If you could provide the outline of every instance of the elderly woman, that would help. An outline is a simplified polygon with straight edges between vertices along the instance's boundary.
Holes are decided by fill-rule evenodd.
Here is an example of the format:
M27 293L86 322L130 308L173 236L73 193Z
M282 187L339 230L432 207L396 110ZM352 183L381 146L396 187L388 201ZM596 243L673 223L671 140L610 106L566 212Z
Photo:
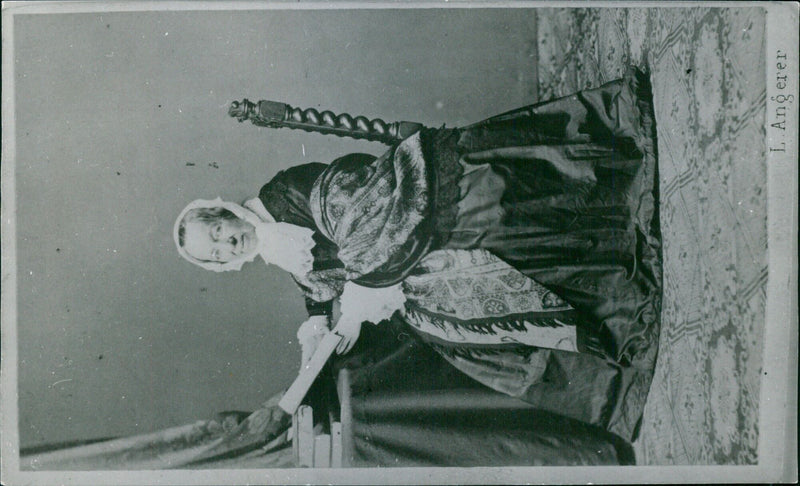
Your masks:
M648 81L642 73L632 70L622 79L560 99L515 110L465 128L420 130L378 158L361 154L346 155L327 165L311 163L283 171L262 187L258 197L241 206L220 201L195 201L182 212L175 226L175 239L183 258L214 271L234 270L257 256L290 272L305 296L310 318L299 333L308 339L309 329L326 327L334 299L341 298L342 315L334 330L345 337L336 351L346 353L357 339L362 321L378 322L399 309L403 319L450 362L488 386L518 397L542 379L548 352L585 354L616 366L652 370L659 323L661 285L660 240L657 215L655 134Z

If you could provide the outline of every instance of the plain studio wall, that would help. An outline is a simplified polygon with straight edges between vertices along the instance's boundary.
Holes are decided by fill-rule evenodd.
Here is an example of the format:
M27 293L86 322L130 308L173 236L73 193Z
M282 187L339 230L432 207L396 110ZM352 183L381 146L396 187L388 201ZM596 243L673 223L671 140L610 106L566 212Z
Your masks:
M198 269L178 258L170 234L176 213L192 199L217 197L238 201L252 197L278 170L307 161L328 162L348 152L382 153L384 145L287 130L260 129L227 117L229 101L245 97L393 120L419 121L431 126L459 126L535 101L535 18L532 9L426 9L422 10L353 10L105 13L16 16L15 26L16 170L20 438L22 447L51 442L135 434L207 418L222 410L252 410L295 378L300 356L294 332L306 316L301 296L287 274L258 260L239 272L217 274Z

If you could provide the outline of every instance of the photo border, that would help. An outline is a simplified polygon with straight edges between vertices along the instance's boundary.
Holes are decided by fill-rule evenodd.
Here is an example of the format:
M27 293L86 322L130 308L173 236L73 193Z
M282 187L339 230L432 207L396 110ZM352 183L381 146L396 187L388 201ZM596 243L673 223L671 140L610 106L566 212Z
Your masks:
M4 484L178 484L182 485L263 483L408 484L445 483L478 484L513 483L690 483L797 482L797 350L798 328L797 285L797 209L798 3L791 2L673 2L667 7L657 2L499 2L308 2L2 2L2 237L2 337L0 344L2 367L0 426L2 480ZM766 60L767 112L765 129L767 148L785 142L786 151L767 151L768 223L768 284L759 416L758 466L656 466L443 468L293 469L130 471L19 471L18 441L16 291L15 170L14 15L107 12L227 10L271 10L368 9L579 7L646 7L670 8L711 6L721 8L762 7L766 12ZM794 96L783 135L771 127L777 95ZM782 89L777 88L775 55L779 50L787 53L789 83Z

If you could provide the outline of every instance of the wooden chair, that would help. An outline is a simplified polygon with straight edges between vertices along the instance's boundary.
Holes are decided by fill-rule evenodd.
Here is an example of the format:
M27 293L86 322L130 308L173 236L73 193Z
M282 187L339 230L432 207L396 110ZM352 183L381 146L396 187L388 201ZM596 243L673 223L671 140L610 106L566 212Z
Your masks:
M293 416L291 436L293 448L294 460L298 467L330 468L340 468L349 466L352 455L352 446L350 388L350 377L348 369L343 369L338 372L337 389L340 405L338 420L334 413L327 413L328 427L313 424L313 409L307 405L300 405ZM329 433L324 433L326 427Z
M301 405L293 416L292 427L292 433L293 451L296 463L298 467L326 468L331 467L338 468L342 467L342 432L341 423L330 418L329 427L330 433L322 433L319 427L315 427L313 421L313 409L307 405Z

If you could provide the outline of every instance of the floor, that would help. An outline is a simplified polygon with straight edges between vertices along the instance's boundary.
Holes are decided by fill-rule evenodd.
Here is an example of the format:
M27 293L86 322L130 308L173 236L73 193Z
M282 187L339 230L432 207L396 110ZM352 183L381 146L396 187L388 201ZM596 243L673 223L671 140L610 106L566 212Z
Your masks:
M630 63L651 71L657 127L664 265L664 298L658 364L645 411L641 434L634 446L640 464L751 464L757 462L758 410L767 279L766 186L764 119L765 114L764 39L765 14L761 8L674 8L586 9L542 9L538 18L539 99L546 100L617 78Z

